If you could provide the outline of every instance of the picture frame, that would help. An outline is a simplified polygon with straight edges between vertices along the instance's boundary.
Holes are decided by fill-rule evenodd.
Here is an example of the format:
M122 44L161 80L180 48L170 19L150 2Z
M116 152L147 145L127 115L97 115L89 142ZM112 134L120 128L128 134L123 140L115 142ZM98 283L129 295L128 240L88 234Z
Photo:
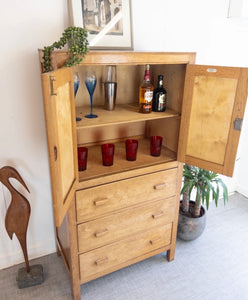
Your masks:
M101 49L103 50L108 49L131 50L133 49L132 38L131 9L131 0L69 0L69 8L71 25L84 28L88 30L88 37L90 49Z

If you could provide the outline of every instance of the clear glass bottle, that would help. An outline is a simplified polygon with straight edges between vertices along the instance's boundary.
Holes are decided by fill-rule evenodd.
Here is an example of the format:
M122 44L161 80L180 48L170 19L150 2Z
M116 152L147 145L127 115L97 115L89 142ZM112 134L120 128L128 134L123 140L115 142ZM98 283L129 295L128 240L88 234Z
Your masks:
M158 82L157 87L158 88L154 89L153 94L152 111L157 112L162 112L166 110L166 106L167 94L166 90L163 87L163 75L158 75Z
M152 110L152 106L153 92L154 88L151 82L150 69L150 65L146 65L145 73L144 76L144 80L140 87L139 88L139 109L140 113L150 113Z

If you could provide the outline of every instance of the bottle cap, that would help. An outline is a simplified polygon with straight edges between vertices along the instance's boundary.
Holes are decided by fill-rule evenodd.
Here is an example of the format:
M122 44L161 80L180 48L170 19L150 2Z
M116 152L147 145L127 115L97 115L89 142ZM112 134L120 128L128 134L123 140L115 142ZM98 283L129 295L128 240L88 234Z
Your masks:
M146 81L150 81L151 80L150 75L150 65L148 64L147 63L145 72L144 76L144 80Z

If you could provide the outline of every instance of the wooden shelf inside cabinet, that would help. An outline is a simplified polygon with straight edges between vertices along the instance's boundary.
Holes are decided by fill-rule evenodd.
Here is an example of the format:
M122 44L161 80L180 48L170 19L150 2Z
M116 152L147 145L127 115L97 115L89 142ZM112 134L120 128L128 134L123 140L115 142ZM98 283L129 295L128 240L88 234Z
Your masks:
M150 155L150 139L139 139L139 143L138 148L137 157L136 161L127 161L125 151L125 143L124 141L116 143L115 144L114 164L111 166L103 166L102 163L101 147L100 145L88 147L88 153L87 170L79 172L79 181L82 181L104 176L106 176L122 172L150 166L176 160L176 153L163 146L160 157L155 157Z
M104 110L103 106L97 107L93 107L93 113L98 115L98 118L90 119L83 117L90 112L90 106L76 107L76 113L77 117L81 117L83 119L77 122L77 129L84 128L96 127L101 126L118 124L136 122L153 120L158 119L176 117L181 116L178 112L168 109L164 112L152 112L148 114L143 114L138 112L138 106L134 104L127 104L123 105L117 105L113 111Z

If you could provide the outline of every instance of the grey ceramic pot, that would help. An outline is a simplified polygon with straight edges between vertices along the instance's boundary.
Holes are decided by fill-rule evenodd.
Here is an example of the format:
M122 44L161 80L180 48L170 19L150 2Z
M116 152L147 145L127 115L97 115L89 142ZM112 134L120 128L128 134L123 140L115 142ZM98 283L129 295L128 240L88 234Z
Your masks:
M186 241L190 241L195 239L199 237L203 232L205 228L206 222L206 212L204 208L205 207L201 207L201 216L197 218L193 218L186 216L182 215L179 210L178 230L177 236L181 239ZM194 201L190 201L190 205L194 205ZM180 203L181 205L181 200Z

